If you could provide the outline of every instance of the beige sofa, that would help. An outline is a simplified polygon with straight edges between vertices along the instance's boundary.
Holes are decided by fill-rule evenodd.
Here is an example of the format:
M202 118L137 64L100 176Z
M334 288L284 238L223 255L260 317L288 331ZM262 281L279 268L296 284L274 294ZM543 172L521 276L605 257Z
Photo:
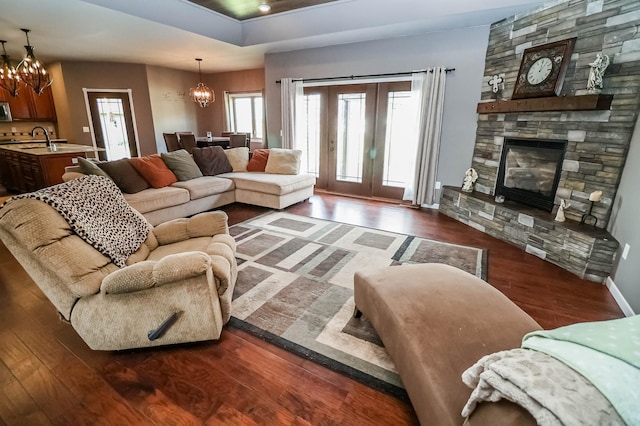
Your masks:
M213 176L205 176L185 181L180 181L163 188L149 188L134 194L124 194L125 199L153 225L177 218L188 217L194 214L214 209L234 202L238 202L276 209L282 209L298 202L304 201L312 196L316 179L313 175L299 174L294 175L274 174L259 172L232 172ZM78 166L66 167L66 173L62 176L65 181L78 177L81 173Z
M208 212L186 219L177 219L152 228L146 240L139 249L127 258L125 267L121 268L75 233L65 219L53 208L44 202L31 198L11 200L0 209L0 239L66 320L70 323L90 348L98 350L116 350L205 340L218 339L223 326L230 318L231 300L237 276L234 239L228 234L227 215L223 212ZM153 339L148 335L174 314L173 324Z

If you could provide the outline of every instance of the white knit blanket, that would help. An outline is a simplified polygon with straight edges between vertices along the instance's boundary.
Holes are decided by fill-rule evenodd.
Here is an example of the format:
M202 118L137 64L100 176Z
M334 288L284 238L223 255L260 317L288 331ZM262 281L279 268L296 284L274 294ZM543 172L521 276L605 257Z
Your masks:
M110 259L119 267L124 267L126 259L139 248L146 239L150 228L148 222L126 202L121 192L111 179L93 175L88 175L77 179L30 193L18 195L9 200L24 198L33 198L44 202L56 209L69 224L72 230L84 240Z
M475 364L464 372L462 376L463 382L474 390L462 412L463 417L470 416L479 402L488 401L494 402L504 398L525 408L535 419L539 425L567 426L598 425L621 425L625 424L611 404L593 384L566 364L544 353L526 349L513 349L488 355L482 358Z

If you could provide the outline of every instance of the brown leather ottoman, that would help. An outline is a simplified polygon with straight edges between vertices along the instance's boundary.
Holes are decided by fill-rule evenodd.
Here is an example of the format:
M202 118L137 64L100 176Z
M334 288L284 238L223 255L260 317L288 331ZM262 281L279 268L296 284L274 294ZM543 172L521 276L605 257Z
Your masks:
M444 264L418 264L395 266L357 272L354 278L354 290L357 309L366 315L378 333L398 370L421 424L430 425L460 425L466 420L460 414L472 391L461 380L462 372L483 356L498 351L519 347L524 334L541 328L535 321L500 292L484 281L459 269ZM535 424L533 418L518 405L503 401L499 403L481 403L468 421L471 425Z

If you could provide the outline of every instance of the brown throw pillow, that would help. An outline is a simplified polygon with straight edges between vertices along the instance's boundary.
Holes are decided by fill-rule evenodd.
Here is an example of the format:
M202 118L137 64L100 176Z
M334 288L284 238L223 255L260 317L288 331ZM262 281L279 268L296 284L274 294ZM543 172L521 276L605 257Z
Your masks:
M149 183L140 175L132 165L129 159L124 159L99 163L98 165L102 170L108 174L122 192L131 194L139 192L150 187Z
M213 176L218 174L232 172L233 170L232 166L224 152L223 148L219 146L209 146L211 147L197 148L193 149L193 158L204 176Z
M134 158L130 160L133 166L153 188L159 188L166 187L178 181L175 175L166 165L158 153L144 157Z
M269 155L269 149L257 149L253 151L250 161L249 159L247 166L247 171L254 172L264 172L266 167Z
M167 166L175 175L179 181L185 181L204 176L191 156L186 150L182 149L181 150L165 153L161 153L161 157Z

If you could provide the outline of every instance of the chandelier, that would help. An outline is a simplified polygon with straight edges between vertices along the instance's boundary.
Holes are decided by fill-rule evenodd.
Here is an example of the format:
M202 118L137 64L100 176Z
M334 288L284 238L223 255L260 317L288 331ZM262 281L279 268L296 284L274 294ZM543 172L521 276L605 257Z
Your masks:
M204 108L215 101L215 95L213 91L207 86L202 82L201 72L201 68L200 63L203 60L200 58L194 59L198 62L199 76L199 83L193 88L191 88L189 94L192 100L197 103L200 107Z
M35 56L33 50L35 49L30 44L28 34L31 31L28 29L20 29L25 33L27 41L27 45L25 45L26 55L18 66L18 70L21 80L35 91L36 94L40 95L44 89L51 85L52 81L44 66Z
M1 56L3 61L0 64L0 87L8 91L11 96L16 97L18 93L20 78L16 67L11 62L5 48L6 40L0 40L3 52Z

